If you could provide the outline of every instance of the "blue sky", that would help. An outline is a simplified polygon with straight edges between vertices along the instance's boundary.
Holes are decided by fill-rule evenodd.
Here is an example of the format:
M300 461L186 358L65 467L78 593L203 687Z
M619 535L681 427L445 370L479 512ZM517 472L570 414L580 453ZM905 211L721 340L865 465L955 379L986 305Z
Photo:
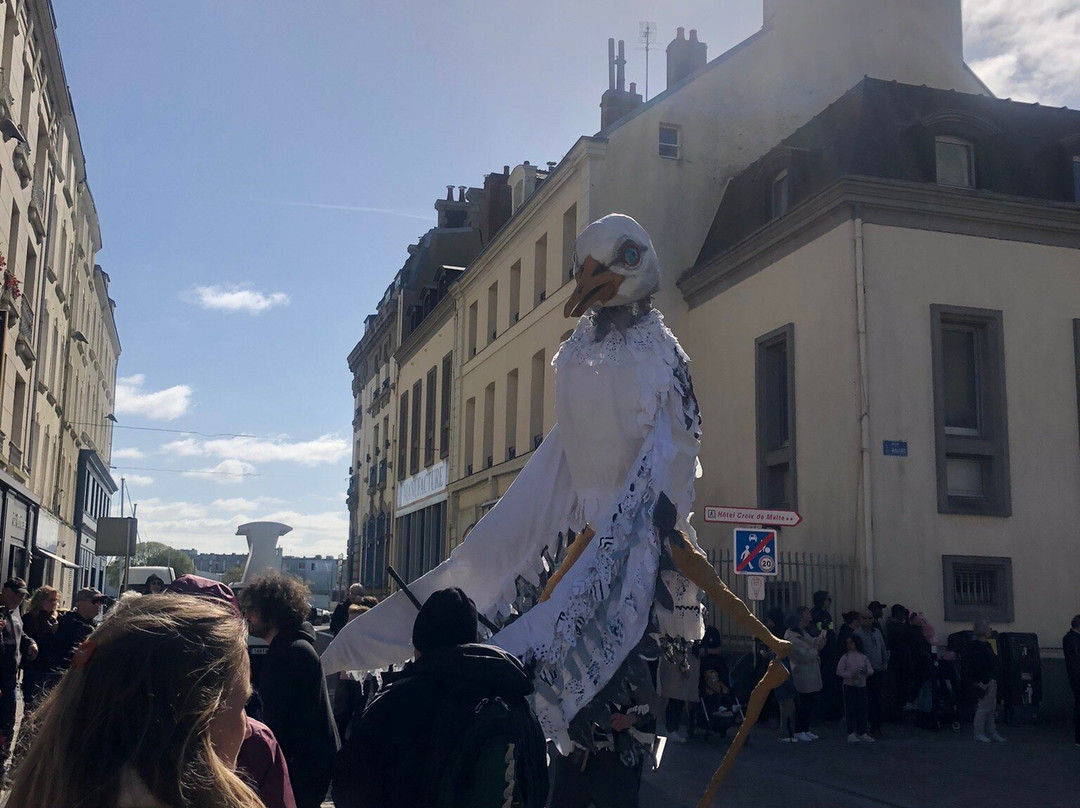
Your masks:
M475 185L505 164L558 160L579 136L598 129L600 95L607 85L606 40L610 36L627 40L627 80L645 84L644 52L637 47L639 20L656 21L660 40L651 57L651 94L664 88L663 48L679 26L698 29L713 58L760 27L761 0L405 3L255 0L166 2L53 0L59 37L104 238L98 261L110 275L121 342L114 462L138 505L142 538L210 551L245 550L234 529L240 522L271 517L294 526L281 543L288 554L344 552L348 528L345 504L352 409L346 355L362 333L363 320L407 256L406 247L434 223L433 201L450 185ZM967 58L999 95L1080 106L1080 10L1075 0L1030 0L1022 13L1003 0L968 0Z

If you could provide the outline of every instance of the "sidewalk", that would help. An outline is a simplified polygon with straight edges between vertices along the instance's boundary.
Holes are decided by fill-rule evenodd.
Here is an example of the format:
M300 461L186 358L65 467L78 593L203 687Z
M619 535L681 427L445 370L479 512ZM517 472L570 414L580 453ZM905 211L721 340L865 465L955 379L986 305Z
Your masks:
M816 729L822 738L814 743L780 744L773 728L756 728L713 805L746 808L999 808L1074 808L1080 804L1080 749L1073 744L1071 726L999 726L1009 743L989 745L975 744L968 724L955 734L950 728L934 733L907 727L886 726L886 737L875 744L849 745L838 721ZM724 743L693 742L668 746L661 770L645 774L642 786L641 808L695 808L727 747Z

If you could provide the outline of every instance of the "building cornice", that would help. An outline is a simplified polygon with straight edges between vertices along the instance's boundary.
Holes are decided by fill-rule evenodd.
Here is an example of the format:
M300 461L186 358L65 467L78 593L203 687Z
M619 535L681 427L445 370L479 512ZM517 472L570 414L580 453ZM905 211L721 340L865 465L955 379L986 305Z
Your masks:
M773 264L858 214L863 223L1080 249L1080 209L1078 205L925 184L853 176L845 177L791 210L788 214L767 224L704 265L685 271L676 284L692 309Z
M536 218L550 213L547 202L577 174L577 170L589 159L603 157L606 152L607 140L602 137L582 136L567 153L538 190L518 209L507 223L499 230L494 239L487 244L469 266L464 274L452 284L464 291L481 281L480 277L486 267L497 262L501 251L510 246L521 232L535 222Z

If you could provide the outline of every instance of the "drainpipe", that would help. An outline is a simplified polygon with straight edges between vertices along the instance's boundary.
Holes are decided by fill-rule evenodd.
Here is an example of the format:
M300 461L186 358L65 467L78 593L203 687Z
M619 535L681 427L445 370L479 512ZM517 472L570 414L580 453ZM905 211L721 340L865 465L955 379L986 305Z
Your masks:
M865 254L862 211L861 203L854 206L854 234L856 290L860 442L861 504L863 515L863 542L864 580L867 600L875 599L875 555L872 512L871 481L871 459L867 333Z

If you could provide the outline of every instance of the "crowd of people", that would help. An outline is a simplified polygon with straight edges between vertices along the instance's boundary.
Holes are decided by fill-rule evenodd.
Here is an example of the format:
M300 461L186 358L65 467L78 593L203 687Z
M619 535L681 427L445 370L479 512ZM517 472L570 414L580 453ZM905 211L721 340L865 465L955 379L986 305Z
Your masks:
M548 753L539 723L528 704L533 681L519 660L499 648L478 642L477 608L460 588L434 592L418 611L411 636L416 657L402 667L376 674L342 673L330 697L308 618L307 586L284 574L269 574L247 583L237 597L227 585L190 575L115 602L93 589L79 590L72 610L57 614L59 592L44 585L30 597L24 581L13 577L0 588L0 739L5 760L14 752L9 808L71 803L90 807L318 808L330 792L337 808L412 808L416 806L500 806L576 808L636 805L640 777L661 715L670 740L685 740L696 728L721 734L740 723L741 711L718 631L712 627L685 655L665 649L651 673L658 685L611 697L609 724L597 725L595 750L563 756ZM813 605L786 615L776 608L765 615L765 626L792 643L791 678L772 694L782 742L812 743L819 722L842 716L849 743L868 743L880 736L883 721L926 711L935 665L947 656L923 615L875 601L834 621L828 592L818 592ZM1005 741L996 729L998 661L989 624L979 620L966 652L965 667L978 695L973 734L978 742ZM1080 742L1080 619L1077 614L1063 640L1066 666L1077 702L1077 746ZM378 603L355 584L331 627L335 632ZM19 670L25 711L19 743L11 750ZM754 657L760 668L769 662L770 652L759 642Z

